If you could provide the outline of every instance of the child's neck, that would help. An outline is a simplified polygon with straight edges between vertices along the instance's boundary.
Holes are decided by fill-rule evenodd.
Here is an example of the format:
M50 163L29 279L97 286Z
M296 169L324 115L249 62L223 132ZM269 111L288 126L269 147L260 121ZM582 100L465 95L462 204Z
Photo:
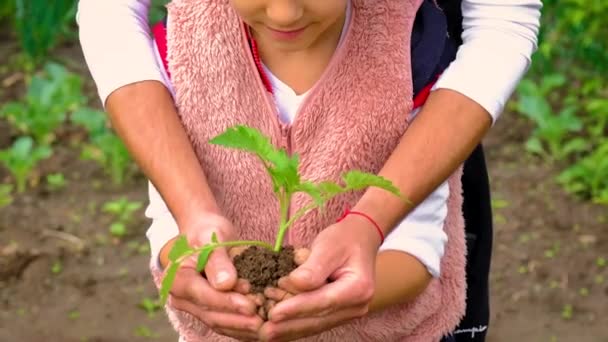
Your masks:
M320 36L315 43L305 49L296 51L286 51L278 49L270 44L266 44L262 41L257 41L260 57L265 65L274 75L291 88L298 94L303 94L313 87L316 82L320 79L336 50L339 44L343 29L345 25L346 13Z

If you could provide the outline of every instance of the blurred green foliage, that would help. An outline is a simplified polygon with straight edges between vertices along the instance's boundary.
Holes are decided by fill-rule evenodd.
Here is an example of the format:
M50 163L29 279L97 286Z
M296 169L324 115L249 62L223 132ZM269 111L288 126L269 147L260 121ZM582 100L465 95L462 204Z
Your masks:
M0 23L7 21L20 41L23 52L35 63L42 62L52 48L63 41L75 41L77 37L77 31L75 19L78 4L78 0L3 0L0 4ZM168 0L152 0L149 16L151 22L157 22L167 14L164 7Z
M608 0L544 0L539 46L528 74L519 86L509 108L529 119L535 127L525 145L528 151L539 156L562 170L557 179L568 191L599 203L608 204L608 73L608 26L604 23L608 15ZM109 129L107 117L83 105L84 98L80 92L82 81L78 75L63 73L58 67L46 64L50 50L62 42L76 43L77 31L75 18L78 0L5 0L0 3L0 24L8 23L13 35L21 44L23 53L33 65L46 70L41 76L27 78L28 92L24 98L4 105L2 115L10 121L17 131L26 136L32 136L37 144L46 145L53 143L55 129L65 121L66 113L72 113L72 123L82 127L89 133L89 141L83 147L83 157L98 161L115 182L121 184L130 164L127 151ZM153 0L148 21L157 22L166 15L165 7L169 0Z
M527 150L557 164L564 169L557 179L567 191L602 204L608 204L608 79L608 26L604 22L608 14L608 0L544 0L544 4L538 52L533 56L533 62L527 77L518 86L516 98L511 108L533 121L535 128L526 144Z

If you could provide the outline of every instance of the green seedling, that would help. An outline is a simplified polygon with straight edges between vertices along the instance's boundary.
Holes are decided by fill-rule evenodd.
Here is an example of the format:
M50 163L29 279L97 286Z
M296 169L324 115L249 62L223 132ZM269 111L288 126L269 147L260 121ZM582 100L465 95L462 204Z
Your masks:
M73 310L68 313L68 318L71 320L75 320L79 318L80 318L80 312L77 310Z
M0 184L0 209L9 205L13 202L12 192L13 188L13 186L9 184Z
M107 116L105 113L91 108L86 107L82 107L77 110L70 115L70 120L74 125L79 126L85 129L90 138L95 137L104 134L108 131Z
M598 257L596 260L596 265L601 268L605 267L607 264L607 262L605 258L603 257Z
M561 315L563 319L568 320L570 320L573 316L573 309L572 305L568 304L567 304L563 307Z
M101 165L107 175L109 175L115 185L123 185L129 174L129 169L134 165L127 149L120 138L110 131L91 137L91 143L84 146L80 157L85 160L92 160Z
M141 325L136 328L135 333L134 331L135 336L147 338L156 338L158 335L155 333L149 328L145 326Z
M43 73L34 76L29 84L25 98L18 102L9 102L0 109L0 117L4 117L22 134L33 136L37 143L44 145L49 144L55 140L54 132L65 121L67 113L74 110L86 102L86 98L82 93L82 80L79 75L68 72L63 66L53 63L48 63L45 67Z
M50 147L46 146L34 146L34 142L32 138L25 136L17 139L9 149L0 151L0 162L8 169L15 179L18 193L21 193L25 191L28 179L39 161L48 158L52 155L52 151Z
M127 229L125 224L121 222L115 222L110 225L109 230L110 234L115 237L120 238L125 237L127 234Z
M388 180L379 176L355 170L345 173L342 177L342 184L326 181L315 183L302 179L298 173L299 157L297 154L289 156L285 150L276 148L270 141L270 139L254 128L240 125L230 128L223 133L210 140L210 143L224 147L236 149L251 153L257 156L271 178L274 193L279 202L280 218L277 234L274 244L270 244L262 241L219 241L216 234L212 234L211 243L195 248L189 245L186 237L182 235L176 241L169 254L170 265L163 280L160 291L161 303L165 303L181 262L192 255L198 255L197 268L199 272L203 270L211 254L216 248L238 246L259 246L277 253L281 251L285 235L289 228L300 218L310 211L317 209L321 210L328 201L341 194L352 191L362 190L372 186L386 190L397 196L401 197L400 191ZM289 217L289 207L292 196L297 193L305 193L312 199L311 203L301 208Z
M66 179L62 173L53 173L55 174L51 174L47 175L46 180L50 190L52 191L56 191L61 189L65 187L67 183Z
M132 219L134 213L142 207L143 203L138 201L129 201L127 198L123 197L117 200L106 202L103 206L102 211L106 213L112 214L119 222L130 222Z
M89 108L83 107L78 110L71 115L71 121L76 125L84 128L87 132L90 142L85 144L82 149L81 158L87 160L93 160L102 166L107 175L109 175L115 185L122 185L129 173L129 169L133 164L129 153L127 149L120 138L113 133L108 124L107 115L103 112Z
M62 263L58 260L54 262L51 267L51 273L56 275L62 272L63 268L63 267Z
M159 300L155 300L146 297L140 302L139 307L145 311L148 315L149 317L153 317L155 313L159 311L162 307L162 305L157 301Z
M124 197L117 200L108 202L103 205L102 211L114 215L115 221L110 226L109 230L112 235L119 238L126 236L128 232L127 227L133 218L133 214L143 206L142 202L136 201L130 201Z

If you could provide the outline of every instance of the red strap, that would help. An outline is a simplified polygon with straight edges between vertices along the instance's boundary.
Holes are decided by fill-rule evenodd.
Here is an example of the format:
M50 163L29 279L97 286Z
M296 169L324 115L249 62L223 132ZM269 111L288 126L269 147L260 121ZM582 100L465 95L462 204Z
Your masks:
M343 220L349 215L356 215L361 216L365 218L373 224L381 238L381 244L383 243L385 239L384 234L381 229L377 222L368 215L362 212L354 211L352 211L347 208L343 214L337 221L337 222L341 222Z
M431 90L437 81L439 77L439 74L435 79L428 84L414 97L413 102L413 109L416 109L422 107L428 98L430 94Z
M166 28L163 22L160 22L152 27L152 31L157 47L159 54L166 72L170 79L170 74L168 66L167 57L167 45Z

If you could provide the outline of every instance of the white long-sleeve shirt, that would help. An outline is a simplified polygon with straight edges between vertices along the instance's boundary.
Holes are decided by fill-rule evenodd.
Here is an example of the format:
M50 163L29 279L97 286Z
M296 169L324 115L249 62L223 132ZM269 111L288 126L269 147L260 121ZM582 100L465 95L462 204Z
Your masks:
M495 122L508 98L530 64L530 57L536 47L541 4L540 0L463 0L463 45L459 48L456 60L444 72L435 87L453 89L476 101L488 111ZM85 57L103 103L113 91L125 85L144 80L158 80L170 88L170 83L158 58L153 39L151 39L147 19L150 0L80 0L77 18L80 29L80 38ZM444 183L412 211L388 236L380 250L398 250L411 254L423 263L434 277L440 274L440 262L447 238L442 228L447 212L448 185ZM160 249L167 241L178 233L177 225L161 196L149 183L150 202L145 215L153 220L147 234L150 241L153 258L157 258ZM281 88L276 99L279 112L293 108L297 102L287 88ZM275 77L275 88L278 83Z

